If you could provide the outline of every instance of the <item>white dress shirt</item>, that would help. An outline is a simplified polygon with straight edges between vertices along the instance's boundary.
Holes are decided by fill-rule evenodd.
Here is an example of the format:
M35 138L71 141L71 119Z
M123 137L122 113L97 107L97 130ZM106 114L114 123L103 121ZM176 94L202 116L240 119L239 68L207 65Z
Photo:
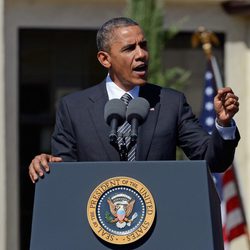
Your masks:
M126 93L128 93L133 99L139 96L139 86L135 86L133 89L128 92L125 91L116 85L111 79L109 75L108 75L106 79L106 87L109 99L109 100L117 98L118 99L119 99Z

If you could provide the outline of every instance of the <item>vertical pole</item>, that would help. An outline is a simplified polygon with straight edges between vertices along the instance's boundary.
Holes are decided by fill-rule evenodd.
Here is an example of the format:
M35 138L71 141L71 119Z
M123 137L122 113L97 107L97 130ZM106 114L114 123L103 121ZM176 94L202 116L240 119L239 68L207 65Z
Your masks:
M218 66L216 58L212 55L211 58L211 63L215 79L217 89L225 87L224 86L224 84L223 84L221 76L219 67Z
M4 51L4 0L0 0L0 142L1 140L0 147L0 249L7 250L7 194L6 189L7 185L6 174L6 128L5 124L6 120L5 113L5 88L4 65L5 58Z

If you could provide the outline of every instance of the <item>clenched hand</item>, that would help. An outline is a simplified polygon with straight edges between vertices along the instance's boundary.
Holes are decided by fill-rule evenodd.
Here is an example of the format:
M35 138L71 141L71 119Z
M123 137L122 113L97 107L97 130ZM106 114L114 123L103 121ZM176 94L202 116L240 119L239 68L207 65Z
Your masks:
M218 92L214 99L214 106L217 118L217 121L219 125L224 127L229 126L230 126L231 122L231 121L234 116L239 110L239 99L234 93L230 87L226 87L218 90Z

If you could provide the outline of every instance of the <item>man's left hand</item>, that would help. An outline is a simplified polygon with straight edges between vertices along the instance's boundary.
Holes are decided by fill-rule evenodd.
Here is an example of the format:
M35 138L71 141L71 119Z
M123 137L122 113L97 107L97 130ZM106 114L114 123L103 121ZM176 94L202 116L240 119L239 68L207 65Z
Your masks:
M239 108L239 99L234 93L230 87L226 87L218 90L217 94L214 99L214 108L216 113L217 119L217 121L219 125L224 127L229 126L231 125L231 121L234 115L238 112Z

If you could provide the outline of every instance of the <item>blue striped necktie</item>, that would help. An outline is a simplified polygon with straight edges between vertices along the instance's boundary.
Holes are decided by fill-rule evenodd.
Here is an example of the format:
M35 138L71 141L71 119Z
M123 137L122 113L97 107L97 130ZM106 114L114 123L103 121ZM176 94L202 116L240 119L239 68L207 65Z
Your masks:
M118 129L118 143L119 147L123 142L125 144L128 149L129 143L130 145L130 140L131 126L126 120ZM134 161L135 159L135 153L136 145L131 148L131 149L128 153L128 161ZM121 98L121 99L127 106L132 99L132 97L127 93L125 93Z

